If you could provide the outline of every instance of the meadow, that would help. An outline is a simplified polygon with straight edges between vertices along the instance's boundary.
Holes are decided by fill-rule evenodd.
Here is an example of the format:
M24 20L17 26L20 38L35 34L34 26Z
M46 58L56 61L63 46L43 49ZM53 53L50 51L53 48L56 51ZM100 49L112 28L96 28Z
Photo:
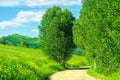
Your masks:
M54 73L60 70L64 70L64 68L60 66L60 65L49 59L45 56L41 50L37 49L31 49L19 47L10 46L4 45L0 45L0 80L45 80L45 78L52 74L53 73Z
M58 71L65 70L65 68L64 68L60 65L55 62L51 59L48 59L46 55L44 55L44 54L40 49L36 49L21 47L12 46L4 45L0 44L0 80L44 80L50 75ZM88 63L85 57L76 55L72 55L71 59L67 61L67 67L77 67L84 66L88 65Z

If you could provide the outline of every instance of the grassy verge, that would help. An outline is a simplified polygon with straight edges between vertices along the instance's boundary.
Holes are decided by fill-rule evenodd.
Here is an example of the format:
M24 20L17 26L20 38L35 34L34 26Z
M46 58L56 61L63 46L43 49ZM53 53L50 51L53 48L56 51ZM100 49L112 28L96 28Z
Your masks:
M94 77L98 80L120 80L120 71L116 72L113 73L107 76L104 76L95 72L93 69L89 69L87 72L90 76Z
M24 48L20 47L9 46L5 45L0 45L0 80L43 80L51 74L57 71L65 69L53 61L49 59L43 54L41 50L33 49Z
M113 73L110 75L105 77L104 80L120 80L120 71Z
M104 76L97 73L92 69L90 69L86 72L91 76L94 77L97 79L103 80L104 78Z

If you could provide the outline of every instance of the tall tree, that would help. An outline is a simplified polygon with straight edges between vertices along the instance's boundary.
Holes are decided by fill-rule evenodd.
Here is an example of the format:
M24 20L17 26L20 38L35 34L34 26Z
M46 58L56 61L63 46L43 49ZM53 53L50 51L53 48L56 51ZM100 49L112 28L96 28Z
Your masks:
M49 58L52 58L58 62L60 64L64 66L65 66L66 61L69 59L71 51L72 50L74 46L73 39L72 30L73 22L74 18L71 13L68 9L65 9L63 12L59 6L53 6L52 8L48 8L46 12L42 18L41 23L40 27L39 25L40 35L40 42L42 43L40 43L43 50L46 53L51 57Z
M118 0L84 0L82 9L80 13L80 17L76 22L73 29L74 38L74 42L78 45L83 46L86 52L87 57L88 55L89 61L97 60L96 61L96 70L100 73L109 74L119 69L120 69L120 48L120 27L120 10L119 8L120 6L118 2L120 1Z

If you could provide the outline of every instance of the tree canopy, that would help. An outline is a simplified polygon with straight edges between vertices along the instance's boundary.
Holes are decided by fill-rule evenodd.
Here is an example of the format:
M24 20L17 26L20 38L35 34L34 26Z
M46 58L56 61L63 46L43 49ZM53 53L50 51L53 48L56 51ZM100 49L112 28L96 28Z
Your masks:
M74 46L73 39L72 30L74 17L73 17L71 12L67 9L66 9L62 11L60 7L58 6L54 6L52 7L47 9L46 13L43 16L41 21L41 25L39 26L40 34L40 43L43 50L44 51L48 54L50 54L48 55L59 63L63 65L65 65L66 60L69 58L70 54L71 51Z
M111 73L119 69L120 69L120 10L119 0L84 0L83 4L82 9L80 12L80 16L78 20L76 21L74 26L73 28L74 42L78 45L84 47L85 52L89 60L89 61L93 62L93 60L96 60L96 71L100 73L106 74L106 75Z

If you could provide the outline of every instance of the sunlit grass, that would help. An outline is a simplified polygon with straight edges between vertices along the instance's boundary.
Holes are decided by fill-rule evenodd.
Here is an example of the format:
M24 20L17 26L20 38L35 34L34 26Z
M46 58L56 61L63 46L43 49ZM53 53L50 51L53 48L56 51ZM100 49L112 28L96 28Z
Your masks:
M37 49L31 49L19 47L10 46L4 45L0 45L0 80L44 80L44 78L55 72L59 70L63 70L63 67L62 67L53 61L49 59L45 56L41 50Z
M72 55L71 59L67 61L67 66L70 67L75 67L88 66L89 65L87 60L84 56Z
M116 72L115 72L110 75L104 78L106 79L103 80L120 80L120 71Z
M92 69L89 69L87 72L89 75L95 77L97 79L103 80L104 78L104 76L97 73Z
M98 80L120 80L120 71L112 73L112 74L106 76L96 73L93 69L89 69L87 72L89 75L94 77Z

